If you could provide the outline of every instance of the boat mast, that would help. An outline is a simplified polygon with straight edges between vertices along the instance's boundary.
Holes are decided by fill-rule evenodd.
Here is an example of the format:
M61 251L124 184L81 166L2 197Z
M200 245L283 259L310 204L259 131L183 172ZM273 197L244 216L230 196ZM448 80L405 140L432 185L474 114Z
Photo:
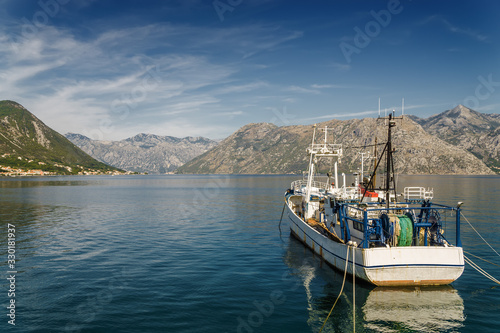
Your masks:
M393 154L394 150L392 147L392 133L391 128L396 126L395 119L402 119L402 117L394 117L392 113L390 113L388 118L377 118L379 119L383 119L387 121L386 123L388 126L388 140L384 147L379 159L376 161L374 169L369 181L369 182L365 188L368 189L376 189L375 184L377 168L379 167L385 152L386 156L386 172L385 187L379 189L385 191L386 207L389 208L390 196L390 191L393 190L396 198L396 188L394 174L394 168L392 152ZM366 194L366 190L361 199L362 202ZM391 179L392 181L392 189L391 186ZM375 148L377 144L376 142Z
M309 202L310 198L310 194L314 170L313 159L313 155L315 155L313 146L314 147L316 128L316 124L314 124L313 129L313 136L311 146L310 155L309 168L308 173L307 192L306 202Z
M374 153L374 160L373 169L374 171L372 176L373 180L372 183L372 187L367 190L372 190L376 188L376 178L377 160L377 145L378 141L376 136L375 138Z
M390 196L390 192L391 188L390 187L391 179L392 177L394 187L393 188L395 194L396 192L393 174L393 161L392 156L393 150L392 145L391 128L395 126L395 122L392 118L393 114L389 113L388 134L387 149L386 172L386 189L385 187L386 195L386 207L389 208Z
M360 153L361 157L361 163L360 176L360 180L361 178L360 184L363 184L364 174L364 163L365 155L367 155L367 153L366 152L362 152Z

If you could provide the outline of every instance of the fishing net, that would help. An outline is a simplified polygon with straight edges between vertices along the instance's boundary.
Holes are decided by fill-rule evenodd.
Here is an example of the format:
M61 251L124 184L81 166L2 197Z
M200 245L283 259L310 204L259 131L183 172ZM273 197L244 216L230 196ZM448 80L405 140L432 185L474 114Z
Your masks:
M409 246L412 244L413 232L413 227L411 219L407 216L403 215L404 216L398 216L399 220L398 222L400 231L399 234L397 246Z

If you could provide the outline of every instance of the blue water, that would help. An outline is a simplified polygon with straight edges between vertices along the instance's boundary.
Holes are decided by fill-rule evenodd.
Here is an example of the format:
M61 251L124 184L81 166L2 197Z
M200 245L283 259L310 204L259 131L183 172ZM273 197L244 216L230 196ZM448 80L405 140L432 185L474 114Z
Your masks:
M21 178L0 180L0 271L3 277L0 286L0 332L318 332L340 291L343 275L335 271L290 235L286 225L278 226L283 203L282 194L295 177L287 176L120 176ZM500 332L500 287L467 266L463 276L449 287L441 288L393 289L376 288L356 282L354 309L352 280L348 279L341 297L325 327L324 332L353 332L353 310L356 332ZM500 197L500 177L446 176L406 176L399 179L400 184L434 187L436 201L452 204L464 200L464 214L494 249L500 251L499 201ZM8 304L7 223L15 224L16 236L15 326L8 324ZM463 220L462 237L465 250L500 265L500 259ZM500 279L500 267L469 257L494 276Z

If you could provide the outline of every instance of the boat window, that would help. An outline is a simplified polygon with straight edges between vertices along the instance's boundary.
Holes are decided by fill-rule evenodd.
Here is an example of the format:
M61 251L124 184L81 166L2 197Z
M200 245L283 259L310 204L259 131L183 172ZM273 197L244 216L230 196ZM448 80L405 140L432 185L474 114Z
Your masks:
M364 224L360 222L356 221L353 221L353 228L356 230L363 232L364 230Z

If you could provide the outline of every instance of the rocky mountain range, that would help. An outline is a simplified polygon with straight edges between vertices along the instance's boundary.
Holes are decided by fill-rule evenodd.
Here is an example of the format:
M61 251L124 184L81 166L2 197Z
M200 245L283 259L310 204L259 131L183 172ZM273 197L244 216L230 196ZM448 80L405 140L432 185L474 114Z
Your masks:
M306 169L308 164L307 147L311 142L313 127L309 125L280 127L266 123L246 125L221 142L218 146L187 163L178 169L177 173L245 173L249 174L272 173L278 174L289 173L299 173ZM398 149L395 155L394 165L396 172L404 174L495 174L482 160L460 146L453 144L431 134L432 126L426 131L418 122L431 125L431 121L415 120L405 116L403 120L398 120L393 136L394 144ZM333 120L317 124L318 128L329 126L336 135L336 142L343 144L344 152L340 170L346 172L357 171L360 166L360 152L373 152L373 147L367 147L375 144L375 137L380 144L386 141L386 128L382 119L366 118L365 119ZM443 122L450 122L445 119L452 116L442 115ZM324 165L322 170L326 172L330 166Z
M168 136L162 136L150 134L139 134L133 137L119 141L112 141L94 140L79 134L69 133L64 136L72 142L93 157L105 163L125 170L158 174L162 174L172 172L188 161L210 149L217 145L216 141L201 137L191 137L179 138Z
M45 171L51 174L97 173L118 171L118 170L94 159L73 144L63 136L50 128L21 105L13 101L4 100L0 102L0 169L6 172L13 169L25 170L40 170L39 174L44 174L40 171Z
M452 109L425 119L415 117L411 118L418 123L429 133L453 145L455 145L470 152L483 161L489 168L498 173L500 172L500 114L483 114L460 105Z
M0 101L0 172L5 172L5 166L12 167L37 168L53 174L84 173L91 171L114 172L117 168L133 171L163 174L171 172L184 173L282 174L289 173L300 173L307 168L308 160L306 149L310 143L313 129L312 125L299 125L279 127L268 123L249 124L241 128L220 143L203 137L191 137L179 138L149 134L142 134L120 141L99 141L77 134L68 133L65 137L51 129L18 103L11 101ZM394 144L397 149L394 162L396 171L403 174L489 174L500 173L500 114L483 114L460 105L454 108L425 119L406 115L403 120L397 120L397 126L393 132ZM383 119L365 118L366 119L332 120L317 124L318 130L326 126L334 130L336 143L342 143L344 150L340 171L351 172L359 170L361 153L374 154L374 145L377 141L379 146L386 141L386 131ZM322 171L328 171L331 165L320 165Z

